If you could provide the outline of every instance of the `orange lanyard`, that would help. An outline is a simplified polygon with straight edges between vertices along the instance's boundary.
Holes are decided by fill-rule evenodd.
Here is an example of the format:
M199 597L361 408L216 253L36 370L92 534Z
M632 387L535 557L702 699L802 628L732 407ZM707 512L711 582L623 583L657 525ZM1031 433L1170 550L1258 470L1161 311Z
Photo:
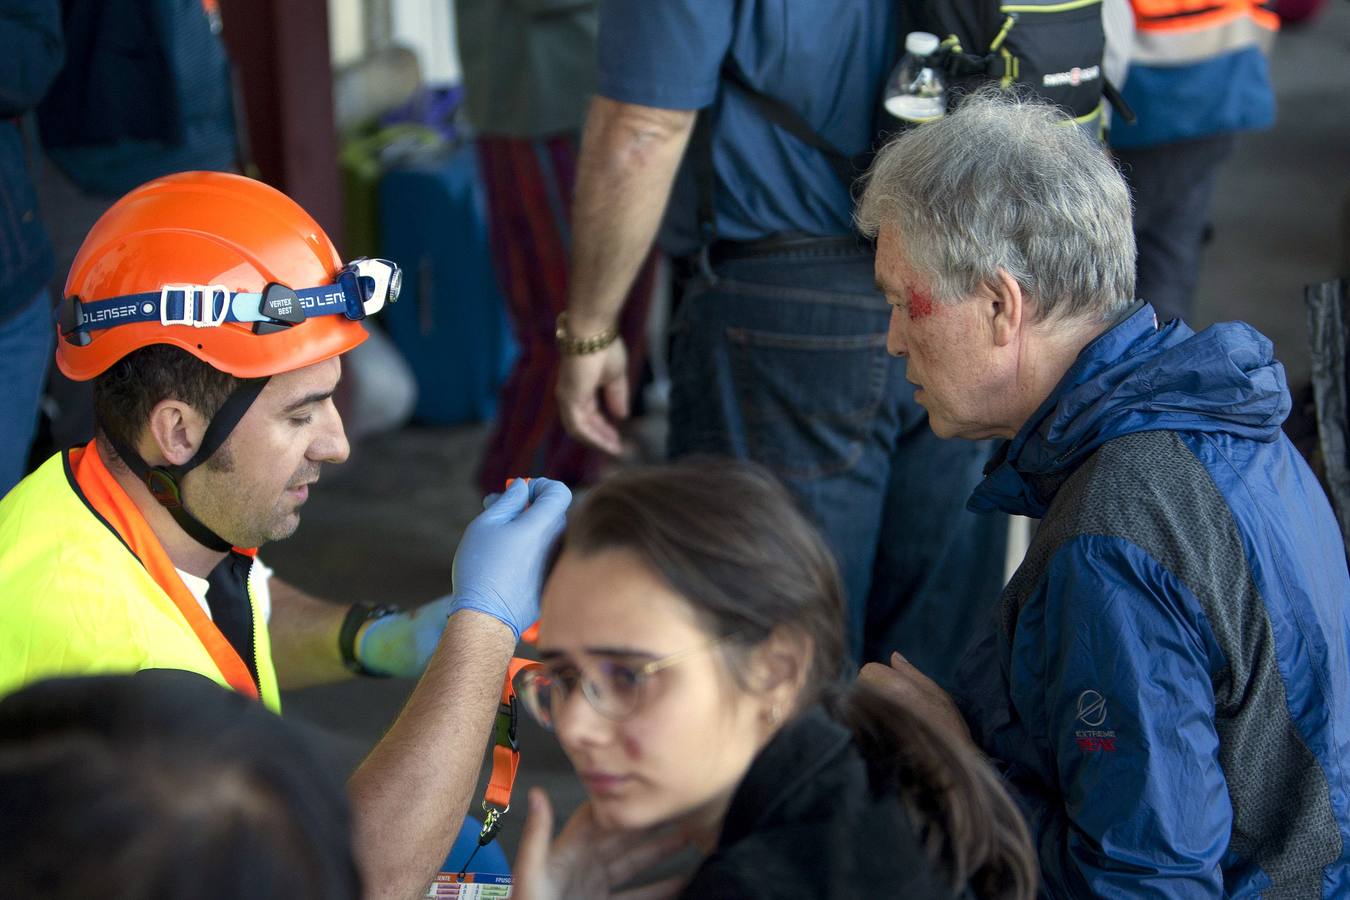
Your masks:
M509 662L493 731L492 769L481 806L484 813L484 821L474 853L494 839L500 830L503 818L510 808L512 791L520 763L520 755L517 734L519 707L514 688L514 679L523 669L540 666L536 661L514 656ZM537 638L538 628L537 623L520 635L522 642L533 644ZM463 879L473 858L472 853L458 876Z
M519 764L520 755L517 740L518 706L513 684L514 677L523 669L539 665L535 661L514 656L510 661L495 722L492 771L484 796L483 807L489 819L498 819L509 810L512 791Z
M493 730L492 770L482 803L485 822L480 833L477 846L481 848L492 841L500 830L502 817L509 811L512 792L520 761L517 733L518 717L518 704L514 687L514 679L522 669L539 666L538 662L514 656L509 663ZM537 641L538 627L537 622L521 634L520 641L533 645ZM508 489L516 479L511 477L504 484ZM473 854L459 875L464 876ZM525 478L527 486L531 479Z

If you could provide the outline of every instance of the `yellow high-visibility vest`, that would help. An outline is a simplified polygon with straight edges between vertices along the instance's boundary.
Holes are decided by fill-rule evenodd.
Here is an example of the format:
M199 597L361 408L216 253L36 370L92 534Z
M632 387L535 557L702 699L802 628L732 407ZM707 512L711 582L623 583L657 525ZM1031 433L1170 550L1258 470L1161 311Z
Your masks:
M237 691L262 700L273 712L281 709L266 623L250 587L257 684L245 663L183 583L139 509L104 466L94 443L53 456L0 501L0 695L46 677L127 672L150 668L173 668L196 672Z

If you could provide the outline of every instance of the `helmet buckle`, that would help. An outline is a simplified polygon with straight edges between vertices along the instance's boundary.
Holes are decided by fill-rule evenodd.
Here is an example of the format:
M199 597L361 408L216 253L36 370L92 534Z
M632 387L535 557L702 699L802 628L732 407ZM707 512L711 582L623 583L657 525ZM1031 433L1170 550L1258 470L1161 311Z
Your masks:
M180 488L176 479L168 470L162 467L156 466L149 468L144 477L145 484L153 497L162 505L169 508L182 506L182 497Z
M224 285L166 284L161 289L159 311L161 324L166 326L173 325L191 326L195 328L217 327L224 323L231 307L231 294ZM176 318L169 314L169 296L174 293L182 293L182 314ZM216 298L219 294L224 297L217 310Z

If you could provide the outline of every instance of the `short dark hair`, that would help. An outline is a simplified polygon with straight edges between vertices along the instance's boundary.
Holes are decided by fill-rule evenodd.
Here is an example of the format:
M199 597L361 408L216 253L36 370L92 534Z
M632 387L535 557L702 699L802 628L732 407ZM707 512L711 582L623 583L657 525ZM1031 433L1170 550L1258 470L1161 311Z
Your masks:
M95 896L134 898L170 897L199 900L360 897L360 880L350 842L349 816L342 784L331 764L324 764L312 739L259 704L187 671L150 670L132 675L82 677L41 681L0 701L0 882L7 898L61 900Z
M94 410L97 427L106 435L128 447L135 446L155 405L167 398L182 401L210 420L239 385L241 380L211 366L181 348L163 344L153 344L136 350L124 357L93 381Z
M851 669L845 656L843 588L832 553L783 485L761 466L737 461L694 456L674 464L626 469L600 483L572 510L556 554L569 551L584 556L615 549L631 551L681 595L710 633L724 639L732 675L745 687L737 661L779 627L792 629L811 642L814 652L798 705L804 709L819 703L850 728L878 783L895 789L913 814L930 856L959 894L968 886L977 898L1029 898L1035 892L1036 860L1022 817L991 768L971 746L914 709L861 683L850 687Z

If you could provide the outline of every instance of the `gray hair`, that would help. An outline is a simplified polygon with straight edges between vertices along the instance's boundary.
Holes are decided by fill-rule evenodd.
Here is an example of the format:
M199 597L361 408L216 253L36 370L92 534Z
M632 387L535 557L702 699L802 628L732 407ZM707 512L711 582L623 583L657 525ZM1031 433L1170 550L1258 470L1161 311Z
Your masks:
M996 280L999 268L1007 272L1036 303L1037 318L1110 321L1132 304L1135 281L1135 245L1128 188L1104 149L1054 107L990 87L969 95L952 114L904 132L880 151L870 171L855 217L862 234L874 238L883 225L899 227L909 263L932 279L928 287L937 300L953 302Z

